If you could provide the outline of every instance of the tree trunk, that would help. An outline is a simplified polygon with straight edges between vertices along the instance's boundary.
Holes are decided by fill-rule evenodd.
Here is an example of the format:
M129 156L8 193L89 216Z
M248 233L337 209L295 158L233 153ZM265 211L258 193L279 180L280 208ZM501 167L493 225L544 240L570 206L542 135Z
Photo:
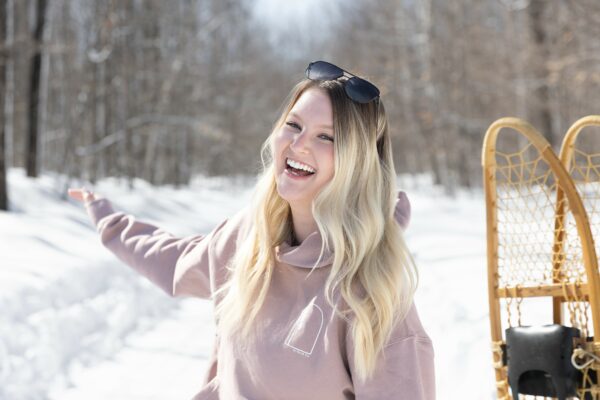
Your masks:
M34 50L32 57L30 79L29 99L28 138L27 146L25 155L26 159L27 177L37 177L38 173L38 165L37 161L38 151L38 119L39 113L40 87L42 60L42 49L46 7L47 3L46 0L37 0L36 11L36 21L33 40Z
M8 211L8 192L7 177L5 139L5 109L6 87L6 66L8 58L8 50L6 45L7 41L7 5L6 1L0 1L0 210Z
M534 89L534 95L535 101L533 105L533 123L538 124L541 132L547 139L555 150L557 150L557 142L552 128L552 124L550 104L549 71L547 65L549 58L549 46L547 38L547 27L543 18L544 9L548 6L544 0L532 0L529 6L529 15L531 30L533 38L534 50L532 54L536 56L534 76L539 83Z

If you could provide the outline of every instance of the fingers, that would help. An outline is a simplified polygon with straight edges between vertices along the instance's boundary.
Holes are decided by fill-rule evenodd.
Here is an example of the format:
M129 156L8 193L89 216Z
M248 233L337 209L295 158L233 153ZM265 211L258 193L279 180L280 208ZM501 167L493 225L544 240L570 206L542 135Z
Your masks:
M90 202L96 199L96 197L93 192L89 191L87 188L83 187L84 188L69 188L68 191L68 195L75 200L85 202L85 203Z
M68 191L68 195L72 198L79 201L83 201L83 194L81 190L82 189L73 188L69 188Z

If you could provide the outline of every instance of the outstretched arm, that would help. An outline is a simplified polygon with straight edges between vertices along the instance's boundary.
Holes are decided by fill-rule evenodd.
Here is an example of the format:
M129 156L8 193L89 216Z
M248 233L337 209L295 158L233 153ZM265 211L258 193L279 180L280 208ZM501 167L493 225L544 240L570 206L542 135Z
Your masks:
M168 232L151 224L139 221L134 216L119 212L115 212L109 200L101 198L83 190L74 189L68 193L72 197L84 201L88 213L99 233L102 243L123 262L147 278L171 296L182 295L210 298L214 284L214 265L211 265L210 244L221 231L227 221L223 222L208 235L194 235L178 239ZM193 249L193 258L189 256Z

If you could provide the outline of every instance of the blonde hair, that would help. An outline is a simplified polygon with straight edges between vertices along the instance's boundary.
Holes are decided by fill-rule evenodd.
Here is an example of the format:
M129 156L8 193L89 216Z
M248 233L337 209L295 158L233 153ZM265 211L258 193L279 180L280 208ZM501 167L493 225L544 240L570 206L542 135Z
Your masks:
M324 187L313 202L312 211L323 241L321 256L330 248L335 256L325 286L326 299L339 315L351 322L351 332L354 342L354 366L359 378L365 380L373 374L378 356L390 338L393 327L405 317L411 305L417 282L417 272L412 258L406 246L400 227L393 217L397 194L395 184L396 179L387 120L383 103L358 104L347 98L341 81L317 81L303 80L294 87L280 117L262 148L263 172L259 179L250 209L251 223L248 236L238 248L229 268L231 274L226 284L217 291L216 319L220 329L228 333L238 332L241 338L249 337L253 322L262 306L269 288L275 262L275 247L289 239L292 231L290 206L277 192L271 143L273 137L300 96L308 89L316 87L327 92L332 102L334 133L334 177ZM338 290L348 308L340 310L334 303L333 295Z

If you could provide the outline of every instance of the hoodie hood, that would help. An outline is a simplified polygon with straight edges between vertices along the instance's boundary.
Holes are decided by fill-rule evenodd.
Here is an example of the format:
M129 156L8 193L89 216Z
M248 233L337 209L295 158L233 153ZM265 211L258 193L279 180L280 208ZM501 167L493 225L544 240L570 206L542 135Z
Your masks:
M333 264L334 253L327 248L324 249L322 258L320 256L322 241L322 237L319 231L315 231L308 236L303 242L295 246L290 245L290 243L286 241L275 248L275 252L277 261L293 266L303 268L319 268ZM394 217L404 231L406 229L410 220L411 210L410 203L404 191L399 191L394 213Z
M295 246L291 246L287 241L276 247L275 251L277 261L296 267L307 268L319 268L332 264L334 255L328 248L324 248L323 256L319 259L322 243L322 238L319 231L315 231L308 236L303 242Z

